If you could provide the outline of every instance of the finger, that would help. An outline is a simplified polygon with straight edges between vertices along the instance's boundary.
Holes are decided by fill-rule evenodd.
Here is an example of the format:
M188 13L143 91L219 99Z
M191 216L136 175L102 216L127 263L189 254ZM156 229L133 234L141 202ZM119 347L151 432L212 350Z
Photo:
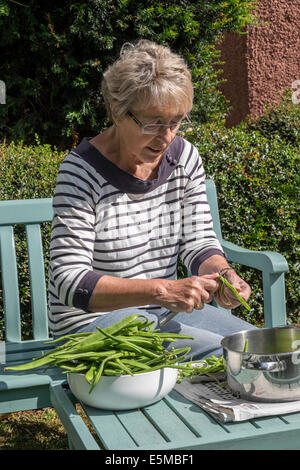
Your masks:
M208 279L204 278L204 284L202 279L202 286L208 291L213 293L217 291L219 288L219 284L217 281L217 280L212 279Z
M215 279L219 278L220 274L216 272L217 273L213 273L200 276L198 276L203 278L217 280Z
M209 300L211 296L211 289L210 289L204 288L206 289L202 289L201 294L200 292L199 301L200 299L202 303L207 303Z
M190 283L190 289L191 289L190 293L196 297L201 296L202 298L203 293L206 293L205 301L211 294L215 293L218 289L218 282L215 280L211 279L207 279L203 277L192 277Z
M205 307L203 306L207 303L209 303L212 301L212 297L213 297L210 293L204 290L205 291L202 291L201 295L202 296L195 300L194 308L201 309Z
M219 275L218 273L214 273L210 274L202 275L200 276L194 275L186 279L188 279L191 281L201 282L206 281L215 281L218 279Z

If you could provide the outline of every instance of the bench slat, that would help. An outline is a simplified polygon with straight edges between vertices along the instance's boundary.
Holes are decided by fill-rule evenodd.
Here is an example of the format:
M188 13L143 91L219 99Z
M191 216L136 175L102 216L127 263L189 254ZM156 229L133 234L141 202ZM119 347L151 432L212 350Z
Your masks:
M149 445L149 441L153 446L158 446L165 443L166 441L156 429L147 419L140 410L131 410L127 411L120 411L114 412L120 421L130 434L138 446L144 446Z
M47 222L52 220L53 215L52 198L39 198L35 199L13 200L0 201L0 226L3 225L26 224Z
M155 427L157 428L167 441L172 441L176 439L180 436L184 440L188 440L192 441L195 437L199 437L199 433L192 430L190 426L186 425L184 421L180 419L176 413L170 408L165 400L162 400L152 405L147 407L146 406L143 410L144 413Z
M6 341L21 341L20 311L19 300L19 289L17 271L17 264L16 260L14 236L13 227L9 226L0 227L0 249L1 269L3 292L5 319L5 329Z
M133 449L137 450L137 444L122 424L116 415L110 411L93 408L81 403L82 407L87 414L88 418L96 431L105 449Z
M68 434L69 439L76 450L100 450L98 445L85 424L79 415L73 403L62 387L56 383L52 383L49 388L51 401Z
M31 225L26 225L26 233L28 250L30 275L31 297L32 316L33 326L33 338L38 339L46 338L48 334L47 302L46 286L45 282L44 261L40 224L33 224Z
M216 426L216 420L208 414L207 414L199 407L193 404L184 397L174 390L164 399L173 410L180 418L196 435L203 436L214 436L220 440L224 438L224 437L229 432L220 425Z

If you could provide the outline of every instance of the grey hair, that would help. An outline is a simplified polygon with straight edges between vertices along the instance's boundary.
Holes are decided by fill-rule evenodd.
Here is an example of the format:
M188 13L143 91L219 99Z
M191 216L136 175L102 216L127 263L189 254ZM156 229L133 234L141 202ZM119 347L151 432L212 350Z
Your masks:
M129 110L143 109L147 106L156 106L160 108L167 106L174 108L174 113L182 112L186 114L191 110L193 101L193 87L191 79L191 74L183 58L172 52L169 48L147 40L139 40L136 44L126 43L122 46L119 59L114 62L104 73L102 83L102 92L108 116L113 120L111 109L117 119L122 120Z

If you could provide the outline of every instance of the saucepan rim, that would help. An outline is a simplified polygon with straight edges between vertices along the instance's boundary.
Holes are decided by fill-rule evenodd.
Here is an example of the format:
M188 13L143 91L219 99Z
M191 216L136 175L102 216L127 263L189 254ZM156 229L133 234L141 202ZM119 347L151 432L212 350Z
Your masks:
M264 334L264 332L274 331L281 329L293 330L295 329L300 331L300 328L292 325L285 325L281 326L268 328L261 328L250 330L242 330L238 332L225 336L221 341L221 346L228 351L246 355L265 356L271 357L286 356L296 353L300 354L300 348L288 351L282 352L276 352L272 353L266 352L244 351L240 349L236 348L230 347L226 344L232 339L236 337L241 336L249 337L254 336L258 334ZM299 340L300 342L300 335Z

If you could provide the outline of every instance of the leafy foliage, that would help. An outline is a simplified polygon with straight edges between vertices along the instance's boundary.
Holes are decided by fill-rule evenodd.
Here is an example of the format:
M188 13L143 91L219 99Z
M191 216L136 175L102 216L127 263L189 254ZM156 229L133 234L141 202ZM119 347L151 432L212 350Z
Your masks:
M300 107L293 103L291 90L286 90L277 106L270 104L266 106L265 113L256 118L249 117L247 123L247 128L250 130L256 130L258 131L267 138L272 138L280 137L285 143L290 144L296 147L300 148Z
M84 136L93 135L105 126L107 122L100 90L100 85L103 72L117 57L124 42L145 38L167 45L184 56L192 70L196 96L193 119L203 122L225 118L227 102L217 88L219 74L216 66L220 60L216 45L225 30L241 31L247 25L257 21L252 13L254 2L249 0L196 0L192 2L185 0L145 0L141 2L137 0L88 0L84 2L49 0L38 2L31 0L16 2L0 0L0 78L5 81L7 88L7 106L0 106L0 139L22 140L27 144L34 144L34 134L38 134L42 142L66 148Z

